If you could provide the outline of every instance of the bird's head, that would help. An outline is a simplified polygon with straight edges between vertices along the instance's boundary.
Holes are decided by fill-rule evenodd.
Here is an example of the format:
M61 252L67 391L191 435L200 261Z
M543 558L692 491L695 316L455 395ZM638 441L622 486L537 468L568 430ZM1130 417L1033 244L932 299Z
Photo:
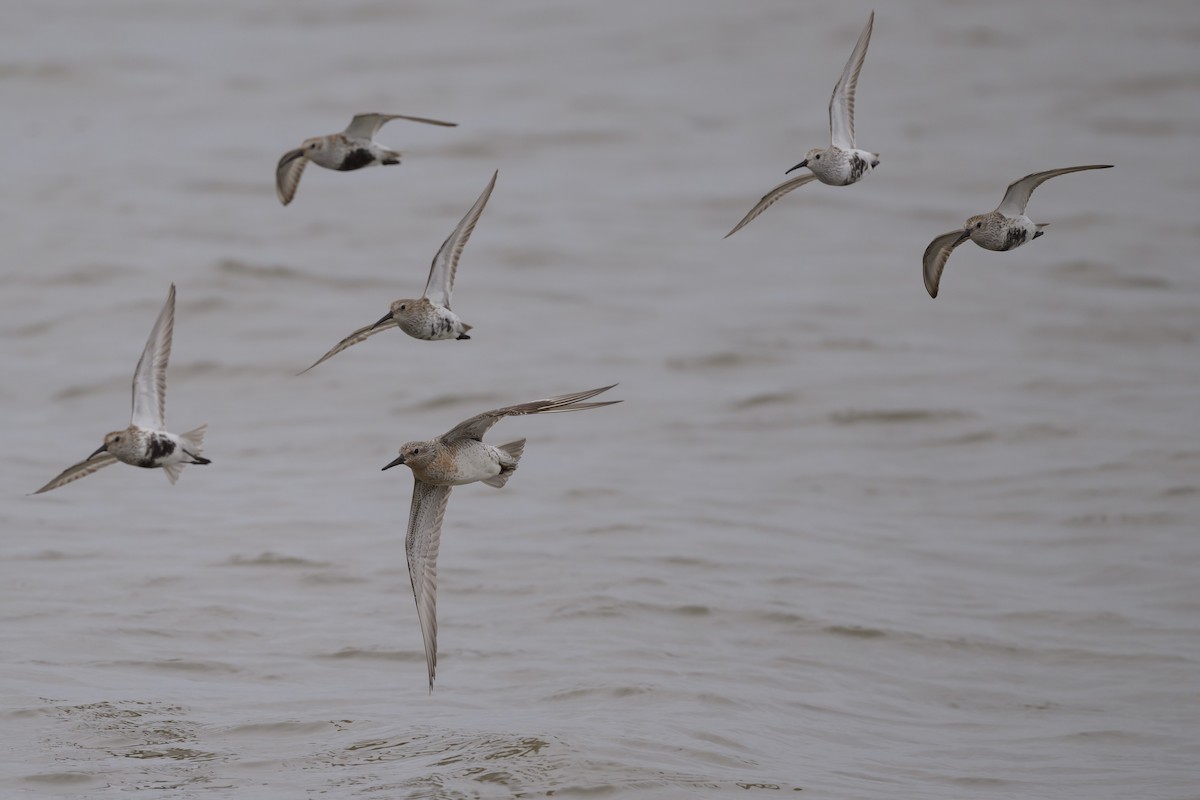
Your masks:
M785 172L786 174L806 166L812 168L809 162L820 162L826 151L822 148L813 148L808 151L802 161Z
M327 137L314 137L305 140L299 149L304 156L310 158L314 155L325 150L329 144Z
M964 225L964 231L973 237L988 230L990 225L990 220L989 215L976 215L967 219Z
M408 316L413 316L421 300L411 299L400 299L392 302L390 308L390 313L392 317L398 320Z
M103 452L118 453L124 448L129 446L132 440L127 430L110 432L104 436L104 444L101 446L88 457L90 459Z
M404 465L416 470L422 469L430 465L436 456L436 451L432 442L408 442L400 448L398 457L381 469L386 470L395 466Z

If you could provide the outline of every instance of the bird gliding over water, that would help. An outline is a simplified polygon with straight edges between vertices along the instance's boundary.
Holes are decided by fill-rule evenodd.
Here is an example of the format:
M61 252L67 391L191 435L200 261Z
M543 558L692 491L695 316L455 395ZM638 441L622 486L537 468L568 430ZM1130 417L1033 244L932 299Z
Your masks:
M293 199L303 172L309 160L323 167L339 171L351 171L374 165L399 165L401 154L375 142L374 138L379 129L390 120L399 119L454 128L457 123L412 116L368 113L355 115L347 128L342 132L306 139L300 147L284 154L277 165L276 178L277 197L284 206L288 205Z
M491 194L498 175L497 170L481 195L445 241L433 259L423 297L416 299L402 299L393 301L387 314L371 325L358 329L342 340L301 374L346 349L384 330L397 327L412 337L426 340L471 339L466 332L473 327L463 322L450 308L450 303L458 261Z
M1037 224L1024 214L1033 191L1044 182L1054 177L1078 171L1111 168L1113 165L1087 165L1051 170L1028 175L1009 185L999 206L990 213L973 216L966 220L963 228L940 235L929 244L923 256L923 270L925 286L932 299L937 297L940 279L946 263L954 249L969 239L985 249L996 251L1010 250L1043 235L1047 223Z
M830 185L843 186L856 183L879 164L879 154L856 148L854 122L856 84L864 62L873 27L874 12L872 11L835 87L829 105L831 143L828 148L811 148L801 162L787 171L787 173L807 166L812 172L787 180L770 190L724 238L731 236L758 216L767 208L789 192L814 180Z
M165 408L166 374L172 343L175 303L175 287L172 283L166 302L156 321L135 371L133 382L132 418L128 428L106 434L103 445L86 459L66 469L34 494L46 492L91 474L117 461L145 468L162 468L170 483L174 484L184 466L190 464L210 464L209 459L200 456L206 425L201 426L184 434L176 435L165 430Z
M496 447L482 442L483 436L503 417L584 410L613 404L621 401L583 402L611 388L615 385L506 407L485 412L460 423L446 433L432 440L408 442L399 449L400 456L384 466L383 470L400 465L408 466L414 474L414 487L406 538L407 559L425 650L430 691L433 687L437 658L437 633L436 610L437 573L436 566L442 523L452 486L478 482L497 488L502 488L517 468L526 440L522 439Z

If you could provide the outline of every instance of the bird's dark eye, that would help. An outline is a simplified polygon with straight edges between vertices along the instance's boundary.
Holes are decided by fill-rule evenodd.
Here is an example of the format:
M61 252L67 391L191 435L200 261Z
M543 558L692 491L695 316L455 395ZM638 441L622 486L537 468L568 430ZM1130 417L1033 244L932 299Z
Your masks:
M975 226L978 229L982 227L982 222L977 222Z
M421 453L421 448L414 448L413 450L413 454L416 455Z
M406 310L406 304L402 304L399 306L399 310L402 311Z
M818 156L815 156L815 160L820 160L821 156L820 155L816 155Z

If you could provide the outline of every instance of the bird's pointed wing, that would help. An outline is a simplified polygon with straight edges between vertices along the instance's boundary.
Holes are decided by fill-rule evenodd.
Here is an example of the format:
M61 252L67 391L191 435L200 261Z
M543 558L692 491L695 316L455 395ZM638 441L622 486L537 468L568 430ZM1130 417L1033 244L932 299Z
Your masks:
M397 119L447 127L456 127L457 123L449 122L427 118L392 114L365 113L355 115L343 133L352 138L373 139L375 135L382 126L389 121Z
M1019 216L1024 214L1032 192L1040 185L1051 178L1073 172L1107 168L1111 169L1112 165L1087 165L1051 170L1028 175L1009 185L1003 198L996 210L1007 217Z
M757 217L767 208L789 192L814 180L816 176L811 173L806 173L786 181L776 186L763 196L759 201L724 238L728 238Z
M923 272L926 289L933 299L937 296L940 279L946 263L953 250L969 238L969 232L963 229L959 229L941 235L935 238L926 249L923 256Z
M144 429L165 430L165 409L166 375L172 342L176 292L175 285L172 283L165 303L155 323L134 374L132 386L132 411L131 424Z
M38 494L46 492L85 477L109 465L116 463L117 459L106 451L80 462L68 468L32 494Z
M856 44L832 93L829 109L832 145L844 149L855 149L854 115L855 111L855 97L858 77L863 65L873 27L874 12L873 10Z
M277 197L284 206L288 205L293 199L303 172L308 162L301 149L294 149L284 154L278 163L276 173L276 187Z
M303 374L342 351L382 331L398 327L398 323L393 319L360 328L346 337L310 366L298 374Z
M492 192L498 175L498 169L475 203L444 242L440 249L433 259L424 294L432 303L449 308L459 259Z
M481 439L484 434L502 418L512 416L582 410L614 404L622 401L612 401L589 403L581 402L613 388L615 384L595 389L558 396L488 411L460 423L440 438L447 443L469 439Z
M437 560L442 525L449 495L452 487L431 485L415 479L406 540L407 561L426 655L430 691L432 691L437 661L437 622L436 618Z

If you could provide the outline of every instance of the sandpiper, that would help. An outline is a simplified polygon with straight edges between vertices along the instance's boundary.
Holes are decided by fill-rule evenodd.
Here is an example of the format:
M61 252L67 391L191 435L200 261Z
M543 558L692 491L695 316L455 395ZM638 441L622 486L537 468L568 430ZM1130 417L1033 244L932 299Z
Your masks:
M1054 177L1078 171L1111 168L1113 165L1087 165L1051 170L1028 175L1009 185L1001 202L995 210L987 214L973 216L966 220L963 228L940 235L929 244L923 255L923 272L926 289L932 298L937 298L940 279L946 263L954 249L969 239L981 247L995 251L1010 250L1041 236L1049 223L1035 223L1024 214L1031 195L1040 184Z
M414 474L414 487L406 538L407 559L426 655L430 692L433 686L437 657L436 593L437 587L436 563L443 519L452 486L478 482L497 488L503 487L517 468L526 440L522 439L497 447L483 443L482 438L502 417L583 410L614 404L621 401L582 402L612 388L614 385L511 406L485 412L460 423L446 433L432 440L408 442L400 448L399 456L381 469L385 470L400 465L408 466Z
M785 174L807 166L812 172L787 180L770 190L724 238L731 236L758 216L767 208L789 192L814 180L830 185L843 186L856 183L880 164L879 154L856 148L854 122L856 84L865 58L873 27L874 12L872 11L866 24L833 91L829 107L831 142L830 147L810 149L800 163L787 170Z
M176 290L172 283L166 302L155 323L134 374L132 390L133 400L131 423L126 429L109 433L105 436L103 444L86 459L66 469L34 494L46 492L91 474L117 461L144 468L162 468L170 483L174 484L184 466L190 464L209 464L210 460L201 456L205 425L180 435L165 431L165 408L166 374L172 342Z
M375 142L374 137L380 128L390 120L399 119L454 128L457 123L404 115L365 113L355 115L347 128L342 132L306 139L300 147L284 154L277 165L276 176L277 199L285 206L292 201L302 174L309 161L336 171L351 171L374 165L399 165L401 154Z
M381 331L397 327L412 337L425 340L471 339L467 332L473 327L464 322L451 310L450 303L458 261L491 194L498 175L497 170L481 195L445 241L433 259L423 296L417 299L400 299L392 302L388 313L371 325L358 329L342 340L313 364L299 374L306 372L333 356Z

